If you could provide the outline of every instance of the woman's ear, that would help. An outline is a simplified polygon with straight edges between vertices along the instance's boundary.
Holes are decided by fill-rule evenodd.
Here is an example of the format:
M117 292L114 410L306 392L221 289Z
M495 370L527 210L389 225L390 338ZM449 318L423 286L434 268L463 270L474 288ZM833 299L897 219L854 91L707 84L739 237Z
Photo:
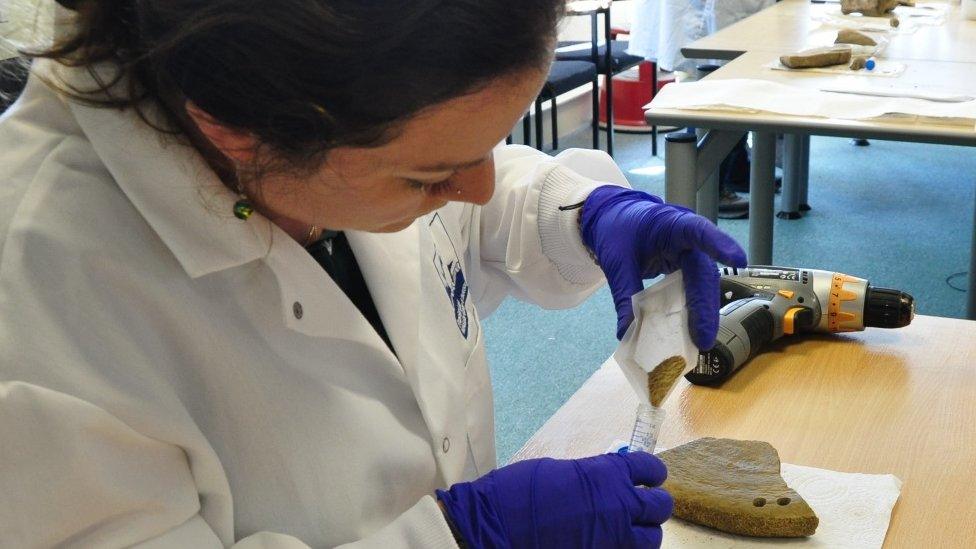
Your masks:
M245 163L252 160L256 146L256 140L252 135L223 125L208 113L191 101L187 101L185 107L188 114L199 130L222 154L235 163Z

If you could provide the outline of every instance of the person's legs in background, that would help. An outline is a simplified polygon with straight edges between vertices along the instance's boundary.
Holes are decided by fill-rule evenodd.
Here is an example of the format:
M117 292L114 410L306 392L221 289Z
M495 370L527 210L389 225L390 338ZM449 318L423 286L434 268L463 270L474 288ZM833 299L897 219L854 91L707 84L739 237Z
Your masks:
M749 186L750 168L748 151L746 145L746 138L745 137L734 147L720 165L719 172L719 198L718 217L722 219L740 219L748 216L749 204L748 200L738 195L736 191L743 189L747 193Z

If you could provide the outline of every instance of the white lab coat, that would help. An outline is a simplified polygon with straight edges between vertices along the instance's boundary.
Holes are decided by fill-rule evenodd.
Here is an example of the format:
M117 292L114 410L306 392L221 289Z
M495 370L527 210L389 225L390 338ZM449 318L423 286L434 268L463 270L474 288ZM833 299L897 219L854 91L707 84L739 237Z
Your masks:
M688 60L681 55L681 48L775 3L775 0L636 0L633 10L628 52L656 61L659 67L668 71L680 70L694 74L696 60Z
M555 159L523 146L496 150L497 190L486 207L452 203L395 234L347 233L396 352L396 357L306 250L258 215L243 223L230 214L235 200L193 150L149 128L133 113L66 103L33 76L23 97L0 121L0 500L0 547L205 547L267 548L330 547L350 542L357 547L454 547L453 539L431 494L435 489L484 474L495 467L492 397L479 320L509 294L550 308L575 306L604 281L580 241L575 211L560 212L556 206L577 202L602 181L626 184L622 173L603 152L577 151ZM73 83L89 78L74 70L66 72ZM35 70L52 70L48 62L36 62Z

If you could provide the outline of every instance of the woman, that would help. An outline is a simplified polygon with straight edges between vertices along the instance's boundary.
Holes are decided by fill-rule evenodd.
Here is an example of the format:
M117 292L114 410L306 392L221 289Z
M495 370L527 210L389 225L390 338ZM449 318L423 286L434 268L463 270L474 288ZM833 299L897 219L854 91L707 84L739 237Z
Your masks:
M27 90L0 122L2 262L0 266L0 332L5 351L0 369L0 486L6 500L0 508L4 544L19 547L55 546L234 547L496 547L657 546L672 501L658 486L666 474L659 460L643 453L572 460L531 460L495 470L491 395L479 320L509 294L550 307L572 307L609 277L618 306L618 334L632 319L628 301L645 277L682 267L687 275L695 341L707 347L715 337L718 295L714 258L741 265L745 256L734 242L700 217L630 189L606 155L580 151L554 159L523 147L496 147L536 94L546 74L562 2L485 0L447 2L83 0L69 3L59 45L36 54Z

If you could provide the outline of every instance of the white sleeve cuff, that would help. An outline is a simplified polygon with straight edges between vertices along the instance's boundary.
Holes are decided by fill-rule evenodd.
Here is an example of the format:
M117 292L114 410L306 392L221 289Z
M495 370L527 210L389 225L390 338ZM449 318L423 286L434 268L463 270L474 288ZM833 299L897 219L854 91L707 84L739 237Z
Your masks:
M538 225L543 253L556 265L558 271L566 280L575 284L588 285L602 278L603 274L584 244L580 233L579 220L580 208L561 210L559 208L582 203L595 188L615 183L597 182L579 175L567 168L561 166L557 166L549 172L541 188L538 206Z

